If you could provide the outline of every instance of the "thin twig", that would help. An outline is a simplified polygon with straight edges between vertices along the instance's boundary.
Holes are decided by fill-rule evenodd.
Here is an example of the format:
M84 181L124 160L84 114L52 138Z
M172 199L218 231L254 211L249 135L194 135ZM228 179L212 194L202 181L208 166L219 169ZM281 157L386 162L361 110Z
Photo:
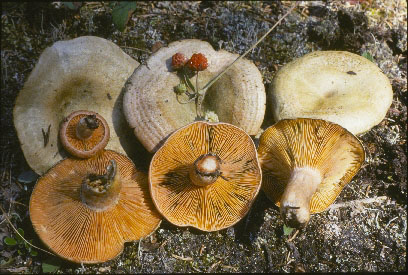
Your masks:
M296 231L290 239L288 239L288 242L290 242L296 237L299 232L299 230L296 230Z
M334 204L329 207L329 209L335 209L345 207L349 207L358 204L362 204L379 203L387 199L387 196L381 196L377 197L371 198L356 200L350 201L342 203Z
M391 223L392 222L398 218L399 217L394 217L394 218L390 220L387 224L384 229L386 229Z
M14 204L18 204L23 206L28 207L26 204L16 201L13 200L12 203Z
M40 248L32 244L25 239L18 231L11 222L6 212L2 207L0 204L0 210L2 211L5 218L17 235L22 239L29 245L39 250L49 254L53 256L57 256L56 255L46 250Z
M152 54L152 52L148 50L138 48L134 47L126 46L120 46L121 48L125 48L132 49L145 52L151 54Z
M140 263L141 253L141 243L143 239L142 237L139 241L138 246L138 260Z
M191 261L194 259L190 257L185 257L179 256L175 254L172 254L172 258L173 256L174 258L186 261Z
M289 15L292 11L299 3L298 1L294 6L273 25L257 42L248 49L245 53L241 55L236 59L224 70L208 82L199 92L203 93L209 88L224 74L238 61L244 57L258 45L274 28L280 24L283 19Z
M221 262L221 260L218 261L213 264L208 268L207 273L211 273L214 268L218 266Z

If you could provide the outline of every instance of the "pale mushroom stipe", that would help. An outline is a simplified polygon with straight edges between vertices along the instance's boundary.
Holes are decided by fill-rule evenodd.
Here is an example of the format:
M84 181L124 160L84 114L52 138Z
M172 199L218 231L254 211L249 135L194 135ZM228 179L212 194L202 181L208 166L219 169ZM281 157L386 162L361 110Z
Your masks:
M327 121L316 119L301 118L282 120L270 127L261 135L258 150L258 154L262 169L263 177L262 188L269 199L276 203L280 208L281 215L286 225L298 228L305 227L310 219L310 214L321 212L328 208L334 201L344 187L353 177L357 173L365 159L364 149L360 141L351 133L339 125Z

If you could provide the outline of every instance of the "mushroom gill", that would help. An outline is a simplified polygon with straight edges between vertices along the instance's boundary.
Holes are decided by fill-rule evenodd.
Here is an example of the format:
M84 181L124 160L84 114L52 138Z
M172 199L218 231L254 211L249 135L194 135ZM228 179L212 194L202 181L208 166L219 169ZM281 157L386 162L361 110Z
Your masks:
M59 134L60 139L63 146L70 154L76 157L83 158L91 157L103 150L108 143L110 135L109 127L105 119L97 113L89 111L80 110L72 113L67 117L66 117L61 124Z
M38 174L42 175L66 156L59 143L58 134L60 124L63 119L73 112L79 110L87 110L95 112L104 117L110 129L110 141L106 148L125 154L133 155L138 148L131 130L127 125L122 109L123 86L128 78L139 64L112 42L105 39L93 36L83 36L71 40L59 41L45 49L17 97L13 113L14 123L24 156L31 168Z
M164 144L156 153L151 161L149 173L150 191L154 203L161 214L172 223L179 226L192 226L204 231L215 231L231 226L245 216L260 189L261 173L254 143L250 137L242 130L230 124L221 123L194 122L178 130L169 137Z
M359 170L364 160L365 155L363 147L357 138L341 126L324 120L299 118L282 120L270 127L261 135L258 150L258 154L261 164L263 175L262 187L268 198L280 206L281 214L286 224L292 227L304 227L310 219L310 214L317 213L323 211L332 204L343 188Z
M123 155L112 151L107 150L92 158L86 159L65 159L58 163L39 179L33 190L30 200L30 216L34 229L44 243L55 253L61 257L77 263L97 263L106 261L115 257L123 250L124 242L137 240L150 234L159 226L161 219L153 204L149 195L147 177L144 173L137 170L130 159Z

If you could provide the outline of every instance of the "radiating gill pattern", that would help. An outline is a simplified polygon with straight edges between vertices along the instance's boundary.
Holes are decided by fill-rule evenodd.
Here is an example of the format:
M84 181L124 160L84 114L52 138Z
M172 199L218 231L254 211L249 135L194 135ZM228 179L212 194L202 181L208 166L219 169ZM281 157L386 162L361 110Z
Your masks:
M34 228L43 241L51 250L65 258L75 262L92 263L106 261L113 258L123 250L123 242L137 240L147 235L156 229L160 222L160 215L155 209L153 203L149 197L147 177L141 172L137 171L132 162L126 157L111 151L107 151L95 158L86 160L68 159L62 161L55 166L43 177L39 180L34 189L30 202L30 215ZM122 187L118 203L104 211L95 212L81 202L80 191L82 181L89 173L104 174L111 158L116 160L122 182Z
M364 150L359 140L339 125L322 120L314 119L297 119L293 120L282 120L267 129L261 136L258 151L259 156L263 173L263 179L262 188L265 192L267 196L279 206L280 198L284 191L286 185L289 181L292 169L296 167L308 167L317 168L322 174L322 182L319 186L317 191L312 198L310 207L311 213L316 213L325 210L336 198L344 187L358 171L364 159Z
M154 203L160 212L171 222L180 226L193 226L206 231L219 230L232 225L241 219L247 212L260 187L261 175L254 145L250 137L237 127L223 123L213 124L200 122L194 123L175 132L156 153L152 160L150 168L150 189ZM189 172L195 160L202 155L212 152L221 158L221 176L213 184L203 187L196 186L190 181Z
M105 134L105 130L102 124L103 123L98 120L99 124L98 128L95 129L92 135L88 139L82 140L78 139L76 136L76 128L77 124L82 117L86 116L86 114L81 114L72 118L68 125L66 129L67 138L68 142L78 150L90 151L91 150L101 142Z

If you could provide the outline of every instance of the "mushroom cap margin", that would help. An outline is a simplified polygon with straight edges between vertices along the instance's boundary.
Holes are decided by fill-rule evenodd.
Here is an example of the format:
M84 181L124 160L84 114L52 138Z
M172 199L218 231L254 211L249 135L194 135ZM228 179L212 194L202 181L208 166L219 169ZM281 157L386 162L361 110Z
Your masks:
M178 103L175 92L173 88L180 83L180 79L171 68L171 57L177 53L182 53L186 56L190 56L194 53L202 53L206 56L209 65L207 69L199 73L199 87L203 87L209 80L233 62L239 56L223 50L215 51L209 43L194 39L188 39L170 43L167 47L163 47L149 58L146 65L141 65L128 80L124 97L124 112L130 127L134 129L134 133L149 152L156 152L167 136L176 130L196 120L196 108L194 102L183 104ZM249 135L256 135L263 121L266 103L266 96L261 74L255 65L247 59L241 59L208 90L203 105L205 109L217 113L220 121L233 124L245 130ZM190 80L195 84L195 76Z
M260 138L258 149L258 156L261 164L263 176L262 189L270 200L278 206L282 195L291 175L292 169L296 167L309 167L317 169L322 174L322 180L310 202L310 213L318 213L323 211L333 203L344 187L354 176L359 170L365 158L365 151L360 141L351 133L340 125L319 119L300 118L298 119L284 119L266 129Z
M36 173L41 175L66 156L58 139L58 134L60 122L73 111L84 109L96 112L105 118L110 128L110 141L106 148L126 154L132 151L134 138L131 130L127 124L122 111L122 89L127 79L140 64L126 54L116 44L102 38L91 36L83 36L70 40L57 42L44 50L17 97L13 112L14 123L24 156L30 166ZM46 133L49 127L48 143L45 147L44 133Z
M158 211L169 221L178 226L191 226L204 231L214 231L223 229L233 225L246 215L260 189L262 176L255 146L252 140L242 129L227 123L194 122L187 125L178 130L169 137L164 144L154 155L149 168L149 184L151 196ZM211 152L217 154L222 161L221 170L228 181L220 177L212 184L204 187L194 186L189 177L189 170L193 165L194 161L201 155Z
M315 51L293 61L282 67L276 74L268 91L268 103L272 105L272 110L275 121L283 119L306 118L324 119L340 125L354 134L360 134L366 132L383 120L392 102L393 96L392 88L389 80L374 63L359 55L344 51Z
M61 125L59 134L61 142L66 150L72 155L76 157L83 158L88 158L94 155L103 150L106 146L109 140L110 136L110 130L105 119L97 113L89 111L84 110L80 110L70 114L63 122ZM92 135L103 135L99 137L90 137L91 140L87 140L83 141L77 138L76 137L76 124L72 125L71 123L73 119L77 122L86 115L96 115L96 117L100 123L98 127ZM91 150L82 150L79 146L92 146ZM70 136L68 137L68 133Z
M38 180L31 195L29 209L31 221L36 232L44 243L55 253L62 258L79 263L97 263L106 261L114 258L122 252L125 242L134 241L151 234L157 229L161 221L161 217L155 208L149 195L147 177L144 173L137 170L130 159L123 155L109 150L107 150L92 159L64 159L51 168L45 175ZM104 211L95 211L82 204L80 197L80 189L82 178L90 173L103 174L111 158L117 162L120 174L123 181L119 199L116 205ZM60 173L66 173L65 177Z

